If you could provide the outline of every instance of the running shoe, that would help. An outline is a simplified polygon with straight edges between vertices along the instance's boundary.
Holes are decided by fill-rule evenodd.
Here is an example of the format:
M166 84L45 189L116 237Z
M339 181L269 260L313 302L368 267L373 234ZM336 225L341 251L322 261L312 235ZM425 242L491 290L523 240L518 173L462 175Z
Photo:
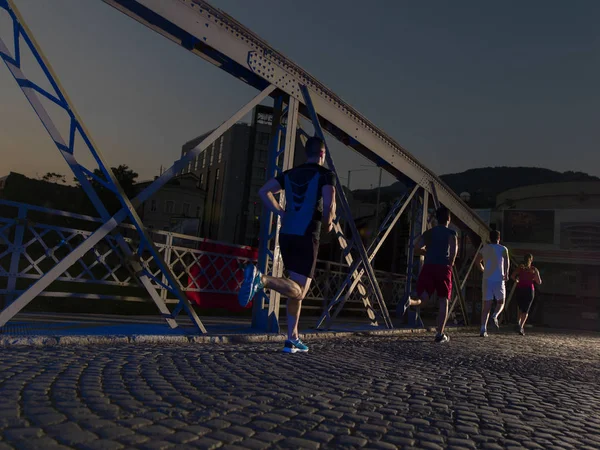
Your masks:
M438 343L444 343L449 341L450 339L448 335L446 334L440 334L438 333L435 338L435 342Z
M404 305L403 309L403 313L402 316L404 316L411 305L411 302L415 302L417 303L413 306L420 306L421 304L421 300L419 299L414 300L409 297Z
M406 302L403 307L403 311L402 318L405 315L410 306L410 297Z
M262 275L258 269L252 263L246 266L244 273L244 279L238 295L238 299L239 303L242 307L246 307L252 300L256 293L264 288L264 286L261 280Z
M480 336L481 337L488 337L488 335L487 331L481 331Z
M497 317L494 317L493 319L493 323L497 331L499 331L499 322Z
M289 340L289 339L285 341L285 342L283 351L287 353L308 352L309 350L308 346L305 344L299 339L293 340Z

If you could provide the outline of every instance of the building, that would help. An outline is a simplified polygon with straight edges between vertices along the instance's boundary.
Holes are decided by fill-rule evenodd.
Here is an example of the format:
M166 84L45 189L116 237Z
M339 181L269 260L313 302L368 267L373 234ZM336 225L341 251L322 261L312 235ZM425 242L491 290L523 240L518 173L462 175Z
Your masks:
M199 236L199 226L204 215L206 192L200 187L200 180L193 174L178 175L170 180L148 200L138 207L137 212L146 228L156 230L167 230L195 236ZM153 181L148 181L135 184L136 194L142 191Z
M257 192L266 180L266 173L272 130L273 108L266 106L257 106L254 110L251 124L239 123L234 125L189 164L181 173L192 173L198 177L200 185L206 193L203 219L200 225L200 235L206 238L243 245L257 245L262 206ZM183 145L182 156L202 142L202 140L213 131L209 131ZM299 137L296 144L295 165L304 163L304 153Z
M534 265L539 268L543 283L538 292L538 298L532 319L541 324L557 327L600 330L600 182L567 182L535 185L508 190L497 196L496 208L478 211L482 218L501 231L503 241L516 261L521 261L525 253L534 254Z

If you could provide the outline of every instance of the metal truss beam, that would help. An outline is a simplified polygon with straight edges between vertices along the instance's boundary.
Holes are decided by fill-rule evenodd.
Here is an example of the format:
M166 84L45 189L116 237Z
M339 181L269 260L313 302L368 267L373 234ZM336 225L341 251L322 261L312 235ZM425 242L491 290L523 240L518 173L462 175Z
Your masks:
M327 329L329 329L333 321L338 315L363 276L365 271L361 260L359 260L352 265L350 272L325 310L319 319L316 328L320 328L327 319ZM367 252L369 256L369 263L371 263L379 250L412 200L420 186L415 186L410 193L407 193L397 200L386 217L383 221ZM335 313L331 316L331 310L336 307Z
M363 244L353 219L349 205L341 184L332 158L316 111L313 105L310 92L306 86L301 85L300 90L304 99L304 102L308 109L315 131L315 135L322 139L326 147L326 158L329 168L335 174L336 180L337 193L342 207L342 211L350 228L354 247L358 251L367 275L368 280L376 301L383 317L385 326L390 329L394 327L386 305L372 266L371 265L365 248Z
M293 97L289 97L287 108L283 108L284 101L282 95L275 100L272 137L266 179L270 179L293 167L295 151L296 135L298 124L298 112L299 102ZM284 269L279 247L279 231L281 227L281 219L266 208L263 208L261 220L258 267L261 272L276 277L281 277ZM279 322L280 294L274 290L270 290L268 294L264 291L255 297L253 309L253 328L275 333L279 333ZM279 205L285 209L285 195L279 194ZM285 126L282 119L287 118Z

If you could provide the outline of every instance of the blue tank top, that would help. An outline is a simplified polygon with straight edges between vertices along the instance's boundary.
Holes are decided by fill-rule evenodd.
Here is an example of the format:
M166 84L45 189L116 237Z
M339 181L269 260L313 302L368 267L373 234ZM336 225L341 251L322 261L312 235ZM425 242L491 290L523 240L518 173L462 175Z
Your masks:
M457 232L444 226L436 226L422 234L426 247L425 265L426 264L450 265L449 251L450 249L449 241L450 237L457 236Z
M326 185L335 186L335 176L332 171L315 163L306 163L280 174L276 179L285 192L286 203L285 210L285 215L280 232L282 234L305 236L311 236L316 240L320 239L323 204L322 188Z

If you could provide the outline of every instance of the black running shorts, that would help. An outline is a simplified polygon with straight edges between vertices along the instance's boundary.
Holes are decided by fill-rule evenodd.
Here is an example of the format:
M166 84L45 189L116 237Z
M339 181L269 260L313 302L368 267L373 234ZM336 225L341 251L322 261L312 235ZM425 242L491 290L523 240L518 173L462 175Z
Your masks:
M524 313L529 313L529 311L533 302L535 294L535 290L531 288L527 287L520 288L516 288L515 293L516 298L518 305L520 311Z
M303 236L284 234L280 234L279 239L279 244L284 266L287 271L296 273L312 279L314 275L318 253L319 241L310 236Z

